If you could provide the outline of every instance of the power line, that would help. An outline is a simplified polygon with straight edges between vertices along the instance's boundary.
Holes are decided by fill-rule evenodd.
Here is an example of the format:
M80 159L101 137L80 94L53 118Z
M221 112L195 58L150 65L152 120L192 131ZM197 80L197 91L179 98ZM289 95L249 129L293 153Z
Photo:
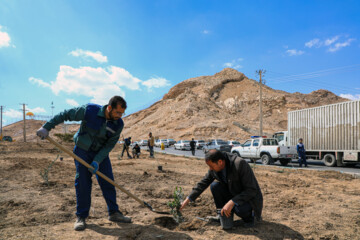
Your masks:
M355 71L360 70L360 64L354 64L356 65L342 66L344 67L331 68L313 72L301 74L290 74L280 73L272 71L270 71L268 72L278 74L286 76L282 77L273 78L270 80L284 80L302 78L315 77L324 75L329 74L335 72L340 72L344 70L349 69L351 71ZM354 69L351 68L356 68Z
M360 88L359 90L357 90L353 88L347 87L343 85L340 85L328 82L318 81L320 80L314 81L309 79L305 79L301 81L301 85L303 86L312 87L317 87L329 89L334 89L334 91L339 91L339 90L347 92L351 92L357 94L360 92ZM290 81L289 82L275 83L273 83L274 85L290 83L292 84Z

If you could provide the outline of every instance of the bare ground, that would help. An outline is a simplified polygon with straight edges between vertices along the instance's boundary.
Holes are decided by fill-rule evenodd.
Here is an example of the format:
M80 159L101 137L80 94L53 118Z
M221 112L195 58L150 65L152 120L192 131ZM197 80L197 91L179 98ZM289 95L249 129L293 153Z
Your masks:
M13 143L0 142L0 239L360 239L360 179L356 179L349 175L329 171L325 172L294 170L256 166L254 170L264 196L263 222L252 229L247 229L242 226L242 221L236 218L235 228L224 232L218 225L205 222L196 218L214 214L214 204L209 190L203 193L193 206L188 207L183 211L186 221L178 226L169 216L156 214L142 207L138 203L121 192L117 190L118 202L121 211L133 218L133 224L116 224L107 220L106 205L97 182L93 177L92 205L87 230L78 233L73 230L76 202L74 185L75 169L73 160L62 153L63 161L57 160L51 169L49 175L49 187L38 173L50 164L60 152L46 141L26 143L18 141ZM149 159L147 151L139 160L118 159L120 149L118 145L111 154L115 181L157 209L167 211L166 203L171 200L173 191L176 186L182 186L187 195L195 183L200 180L207 170L205 163L201 160L157 154L155 159ZM157 165L163 165L164 172L157 171ZM71 144L66 144L67 148L72 148Z

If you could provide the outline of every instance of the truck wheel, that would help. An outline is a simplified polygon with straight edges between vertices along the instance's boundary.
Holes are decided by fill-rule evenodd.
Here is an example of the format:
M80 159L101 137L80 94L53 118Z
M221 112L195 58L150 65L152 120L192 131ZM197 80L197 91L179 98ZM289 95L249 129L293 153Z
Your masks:
M332 154L326 154L323 159L325 165L329 167L334 167L336 164L336 159L334 155Z
M280 162L282 166L287 166L287 164L291 161L288 159L280 159Z
M231 153L238 155L236 156L241 157L239 153L240 152L234 151Z
M261 157L261 160L264 165L269 165L273 164L273 160L272 157L267 154L263 154Z

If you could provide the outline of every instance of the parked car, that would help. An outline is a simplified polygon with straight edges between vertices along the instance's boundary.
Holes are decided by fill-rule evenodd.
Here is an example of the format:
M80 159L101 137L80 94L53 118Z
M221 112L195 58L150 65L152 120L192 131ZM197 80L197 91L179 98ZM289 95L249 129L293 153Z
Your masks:
M173 145L177 142L173 139L166 139L170 147L171 146Z
M252 139L248 139L242 146L232 148L231 152L236 154L241 157L248 158L254 162L260 158L263 164L272 164L279 159L281 165L285 166L289 163L291 159L287 157L282 157L280 154L280 147L278 143L277 139L273 138L253 137Z
M186 140L179 140L175 145L174 143L174 147L175 149L184 150L191 150L190 143L190 141Z
M148 146L148 140L141 140L138 142L139 146Z
M12 142L13 140L11 136L3 136L2 139L2 141L7 141Z
M202 149L205 145L206 144L204 140L195 140L196 144L196 148L198 149Z
M209 142L203 147L203 152L206 153L210 150L212 149L216 149L221 151L230 152L231 152L231 146L225 141L221 139L214 139Z
M229 140L228 143L231 147L236 147L241 146L241 143L239 141Z
M156 139L155 146L157 147L161 147L162 142L163 143L165 147L169 147L169 145L167 141L167 139L158 139L157 141Z

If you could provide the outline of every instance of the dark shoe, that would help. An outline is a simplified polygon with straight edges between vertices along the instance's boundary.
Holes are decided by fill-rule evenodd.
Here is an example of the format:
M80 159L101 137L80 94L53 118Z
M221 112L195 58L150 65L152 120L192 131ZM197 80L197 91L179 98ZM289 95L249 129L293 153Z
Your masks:
M131 218L125 216L121 213L120 212L116 212L111 214L110 213L109 219L110 221L117 222L127 223L131 223Z
M74 225L74 230L78 231L82 231L85 230L86 226L85 218L79 217L78 217Z
M251 219L245 221L244 219L244 227L247 228L253 228L255 225L255 218L253 217L251 217Z

